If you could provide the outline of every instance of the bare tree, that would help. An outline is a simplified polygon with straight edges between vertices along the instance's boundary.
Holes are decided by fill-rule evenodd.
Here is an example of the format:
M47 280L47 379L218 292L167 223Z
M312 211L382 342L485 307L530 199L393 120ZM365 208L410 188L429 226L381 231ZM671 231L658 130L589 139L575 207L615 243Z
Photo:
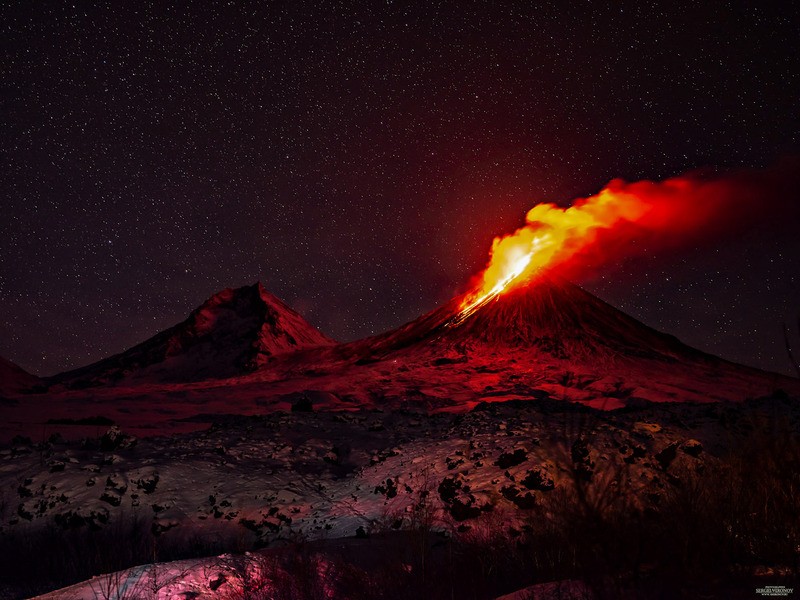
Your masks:
M797 374L797 377L800 378L800 363L795 359L793 354L792 349L788 326L784 322L783 329L785 345L787 353L789 360ZM800 315L798 315L798 332L800 335Z

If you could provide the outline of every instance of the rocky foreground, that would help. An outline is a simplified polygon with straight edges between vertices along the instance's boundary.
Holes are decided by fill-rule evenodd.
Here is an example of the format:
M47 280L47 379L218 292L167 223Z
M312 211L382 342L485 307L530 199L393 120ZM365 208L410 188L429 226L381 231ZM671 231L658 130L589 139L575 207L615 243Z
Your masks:
M313 407L299 402L291 412L245 417L218 417L208 430L168 437L136 439L113 427L101 436L68 443L55 436L42 444L19 438L0 452L0 516L6 560L2 576L9 594L43 592L81 578L133 564L281 547L291 543L350 538L377 540L392 533L425 530L453 539L479 535L502 539L511 547L542 535L555 536L565 554L530 566L528 574L495 586L491 592L507 592L513 583L526 584L585 573L583 540L602 554L609 576L646 576L672 544L690 544L697 535L711 538L673 558L692 564L711 542L734 553L713 566L729 573L795 573L800 527L794 512L798 498L800 402L781 393L744 403L686 404L643 404L614 411L600 411L576 404L548 400L483 403L467 414L428 414L405 411L312 412ZM90 572L49 566L52 582L33 575L31 563L54 561L64 551L76 554ZM224 598L225 586L210 577L192 579L192 594ZM662 548L646 547L644 538L667 530Z

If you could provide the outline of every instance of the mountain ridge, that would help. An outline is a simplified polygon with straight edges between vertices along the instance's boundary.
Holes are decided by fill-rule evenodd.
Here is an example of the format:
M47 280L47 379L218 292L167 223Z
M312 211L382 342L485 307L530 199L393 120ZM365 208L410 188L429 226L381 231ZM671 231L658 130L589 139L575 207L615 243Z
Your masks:
M11 399L6 408L7 425L0 424L0 438L36 431L46 405L48 419L107 418L141 436L195 429L229 414L253 415L292 410L405 410L426 412L469 412L480 404L498 402L568 402L608 410L658 403L742 402L784 390L791 397L800 398L800 380L732 363L689 347L674 337L650 328L571 283L549 278L510 290L463 319L458 316L463 302L460 296L402 326L364 340L337 345L258 284L216 293L181 323L120 354L49 380L34 401Z

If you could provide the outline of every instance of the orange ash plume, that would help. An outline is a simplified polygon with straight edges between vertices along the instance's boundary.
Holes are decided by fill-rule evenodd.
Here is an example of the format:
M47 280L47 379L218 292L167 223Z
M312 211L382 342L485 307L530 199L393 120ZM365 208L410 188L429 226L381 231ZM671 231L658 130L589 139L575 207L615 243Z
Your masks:
M457 325L487 303L543 270L558 267L565 270L575 269L629 255L646 247L704 243L716 236L734 234L736 230L763 219L765 202L776 206L776 198L797 196L798 170L796 162L781 167L723 175L687 174L659 182L645 181L630 183L615 179L596 195L576 200L568 209L549 203L538 204L527 213L525 225L514 232L494 239L488 264L474 290L466 295L460 306L460 312L450 324ZM781 205L796 214L795 202L782 201Z

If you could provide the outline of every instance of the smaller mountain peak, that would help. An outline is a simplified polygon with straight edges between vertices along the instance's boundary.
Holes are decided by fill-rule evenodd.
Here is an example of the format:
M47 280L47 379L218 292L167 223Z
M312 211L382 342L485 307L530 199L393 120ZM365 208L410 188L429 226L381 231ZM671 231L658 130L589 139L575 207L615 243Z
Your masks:
M266 289L260 280L258 280L250 287L257 291L260 296L273 296Z
M250 291L258 298L266 304L271 305L277 305L285 308L289 310L293 310L275 295L268 291L259 279L252 285L242 289L246 289Z
M223 302L229 301L235 297L260 296L269 294L259 280L255 284L238 287L227 287L212 294L203 304Z
M232 310L240 316L247 314L260 314L274 312L293 311L290 307L268 291L261 282L257 281L253 284L234 288L230 287L220 290L212 295L195 310L193 314L197 316L202 323L208 319L215 320L220 310Z
M85 379L101 382L118 380L130 376L149 378L154 381L186 381L235 376L260 368L270 363L275 356L310 347L330 345L333 341L309 324L301 315L268 291L258 282L237 288L226 288L212 295L183 321L122 353L81 369L56 376L57 381Z

